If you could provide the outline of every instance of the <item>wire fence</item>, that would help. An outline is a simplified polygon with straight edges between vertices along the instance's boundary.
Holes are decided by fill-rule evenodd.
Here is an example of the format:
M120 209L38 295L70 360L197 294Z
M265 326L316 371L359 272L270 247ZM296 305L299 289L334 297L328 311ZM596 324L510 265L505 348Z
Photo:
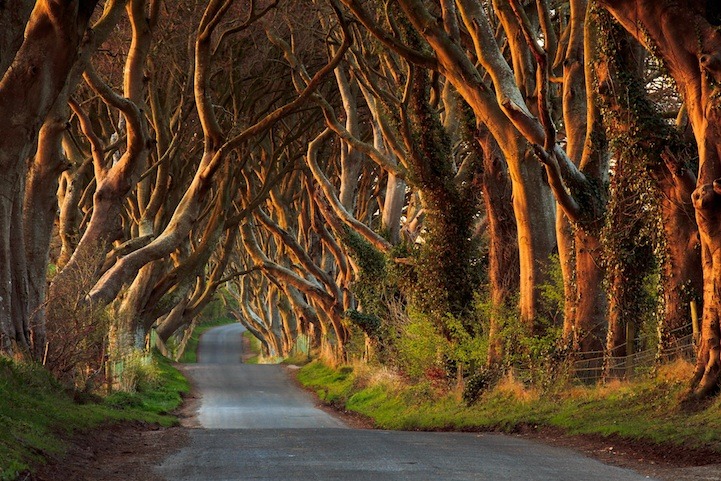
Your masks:
M667 333L643 334L635 335L632 340L612 350L590 351L574 353L572 360L565 365L569 372L575 379L589 384L610 379L637 379L649 375L663 362L681 358L691 362L695 362L696 352L692 324L688 324ZM528 367L514 366L514 372L520 378L530 382L538 381L538 373ZM660 342L661 337L665 342Z
M578 353L572 365L573 372L576 377L587 382L595 382L608 378L616 378L633 379L647 375L660 363L666 360L682 358L691 361L695 361L695 348L694 337L692 333L692 323L663 334L659 333L634 336L633 340L610 351L597 351ZM660 342L661 337L667 341Z

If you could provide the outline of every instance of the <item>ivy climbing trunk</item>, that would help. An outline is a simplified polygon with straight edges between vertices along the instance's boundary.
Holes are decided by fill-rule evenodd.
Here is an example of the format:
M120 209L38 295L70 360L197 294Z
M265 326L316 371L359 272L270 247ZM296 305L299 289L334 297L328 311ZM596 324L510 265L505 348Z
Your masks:
M712 10L713 1L695 0L683 4L670 0L601 0L601 4L620 22L627 31L662 59L673 77L684 99L699 152L699 170L696 187L692 197L699 232L703 273L703 310L701 336L697 356L697 362L690 386L690 395L696 397L706 396L717 387L721 373L721 295L721 214L721 116L721 35L718 18Z
M514 293L517 292L520 280L518 266L518 246L516 226L512 208L510 179L498 145L488 131L480 125L477 141L482 151L483 161L483 173L482 188L485 200L484 207L488 219L489 239L489 271L491 310L489 329L489 346L487 360L488 365L499 365L503 359L503 338L501 332L504 312L510 308Z
M426 70L415 68L409 106L409 115L415 148L408 160L412 176L420 188L423 207L426 213L425 223L427 230L418 268L419 283L417 300L424 311L430 314L442 332L448 339L452 338L453 327L447 324L449 314L454 319L450 322L461 321L470 332L473 328L464 315L470 311L476 286L472 276L471 224L473 219L473 202L467 193L456 185L452 168L450 139L430 101L431 85L430 73ZM408 36L415 39L415 48L420 45L415 31L409 29Z

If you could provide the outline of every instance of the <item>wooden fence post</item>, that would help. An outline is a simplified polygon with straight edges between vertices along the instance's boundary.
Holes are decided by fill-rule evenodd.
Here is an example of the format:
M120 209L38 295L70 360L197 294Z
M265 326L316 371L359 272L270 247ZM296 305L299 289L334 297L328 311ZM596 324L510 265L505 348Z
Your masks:
M690 301L690 306L692 322L693 341L695 347L698 343L700 330L698 313L698 309L696 299Z
M633 321L629 321L626 326L626 377L629 381L633 375L634 371L634 358L635 340L635 325Z

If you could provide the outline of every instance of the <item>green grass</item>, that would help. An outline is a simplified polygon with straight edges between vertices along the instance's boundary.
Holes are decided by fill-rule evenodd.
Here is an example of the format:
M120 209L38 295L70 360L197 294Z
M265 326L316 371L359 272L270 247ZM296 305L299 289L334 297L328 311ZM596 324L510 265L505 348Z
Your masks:
M182 355L179 360L180 363L197 363L197 352L199 340L203 333L212 328L237 322L237 321L226 317L222 317L217 319L199 324L194 329L190 339L188 341Z
M365 367L360 374L350 367L333 369L316 361L305 366L298 372L298 379L304 385L315 390L322 401L365 415L372 419L378 428L402 430L482 430L510 432L524 426L544 426L558 428L570 434L616 435L623 438L661 444L672 444L711 449L721 453L721 420L718 414L721 402L718 398L692 410L684 408L680 400L686 384L685 380L657 379L634 383L620 383L604 387L571 386L554 394L545 394L530 390L511 380L505 380L495 389L484 394L477 403L469 407L462 402L458 392L443 390L429 382L409 385L401 380L376 379Z
M260 359L261 349L261 343L250 331L246 331L242 333L244 338L248 339L250 347L250 350L253 356L243 361L247 364L258 364Z
M308 354L300 352L302 353L293 354L283 360L281 364L300 366L306 365L312 361L312 358L309 357Z
M316 361L306 365L298 373L298 380L305 386L314 388L317 394L321 400L329 404L338 404L346 401L353 395L355 378L352 368L348 367L342 367L338 369L334 369Z
M181 394L189 391L188 381L165 359L156 354L155 378L142 384L135 394L116 393L106 398L89 398L87 404L77 404L41 366L15 363L0 357L0 452L0 481L13 481L18 474L43 461L46 456L62 454L65 448L64 442L74 431L96 427L106 422L140 421L168 426L177 423L177 418L170 414L182 401Z

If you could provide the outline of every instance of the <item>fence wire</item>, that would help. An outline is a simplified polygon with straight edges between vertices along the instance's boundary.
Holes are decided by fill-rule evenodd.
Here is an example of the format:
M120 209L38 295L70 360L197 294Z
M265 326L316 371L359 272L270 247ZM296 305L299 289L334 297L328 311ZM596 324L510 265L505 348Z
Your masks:
M692 333L692 324L689 324L665 333L663 337L671 340L668 345L662 348L659 341L660 335L637 335L632 342L618 347L612 350L590 351L574 353L574 359L570 365L571 374L577 379L586 383L592 383L607 379L636 379L647 375L653 371L655 367L667 360L682 358L695 363L696 351L694 337ZM531 382L534 378L532 370L527 367L514 366L514 371L520 378ZM636 348L643 347L626 355L621 355L628 346ZM676 337L683 332L691 333Z
M692 325L688 324L665 334L665 338L672 339L669 346L661 347L659 340L660 336L646 335L640 335L634 338L633 343L617 347L609 352L599 351L578 354L578 359L573 364L573 371L577 377L589 382L599 381L607 377L616 378L634 379L649 373L662 361L670 359L683 358L693 362L695 358L694 339L692 333L677 337L682 332L692 332ZM646 347L639 350L635 350L625 355L614 355L614 352L622 352L628 347L642 347Z

